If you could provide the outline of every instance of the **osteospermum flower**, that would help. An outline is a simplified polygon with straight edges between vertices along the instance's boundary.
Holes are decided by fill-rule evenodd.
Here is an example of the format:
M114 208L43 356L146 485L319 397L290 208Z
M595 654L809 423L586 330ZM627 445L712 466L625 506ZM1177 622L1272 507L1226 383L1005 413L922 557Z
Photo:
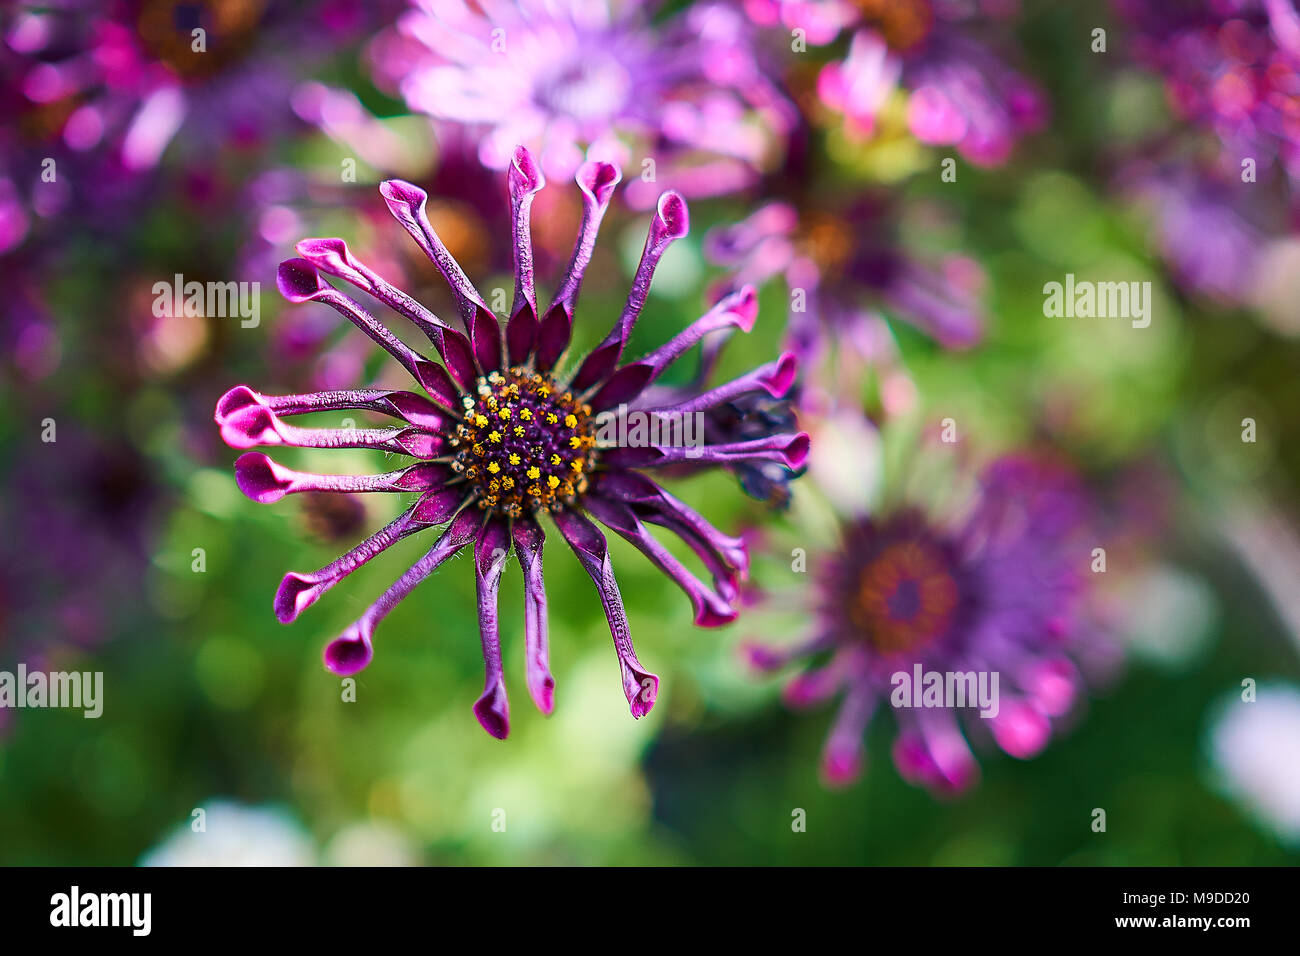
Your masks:
M796 661L821 660L788 682L784 696L790 706L803 707L840 695L844 698L825 746L822 768L828 784L848 784L860 774L865 729L878 709L893 708L898 731L893 744L893 760L902 777L940 794L960 792L973 782L979 772L957 710L948 699L917 708L910 689L898 700L899 674L971 674L995 690L996 714L969 709L970 737L990 735L1010 756L1032 758L1048 744L1054 721L1069 712L1084 686L1076 661L1086 664L1103 659L1086 601L1090 568L1090 502L1075 476L1061 465L1017 454L997 460L983 471L969 505L946 517L913 505L894 506L880 513L843 514L838 545L819 557L810 557L809 578L816 583L808 601L812 630L791 647L746 646L751 664L774 672Z
M1117 9L1133 29L1132 44L1137 57L1163 75L1169 99L1181 117L1213 132L1222 141L1225 170L1236 177L1242 157L1252 157L1262 170L1273 160L1279 160L1293 182L1300 177L1300 111L1296 106L1300 93L1300 16L1292 0L1234 0L1228 3L1205 0L1171 3L1148 0L1114 0Z
M1187 292L1227 304L1238 304L1249 301L1252 290L1258 286L1258 272L1272 231L1264 226L1269 217L1262 214L1256 194L1243 192L1210 170L1203 170L1191 164L1174 162L1158 164L1139 162L1125 170L1121 185L1126 195L1140 208L1152 234L1151 240L1179 286Z
M205 158L219 149L256 147L299 127L288 105L293 73L341 46L392 1L365 4L357 0L315 0L308 4L274 0L182 2L178 0L17 0L6 5L0 25L0 67L7 80L0 94L0 252L21 241L40 220L57 219L65 229L72 214L114 231L123 228L122 208L136 198L168 148ZM306 17L315 25L311 44L297 43Z
M650 711L659 682L637 659L601 523L629 541L684 589L694 607L696 624L711 627L733 620L737 581L748 571L744 543L723 534L643 472L680 462L715 463L768 459L798 468L808 451L806 434L772 433L732 443L697 446L656 444L614 446L597 417L619 407L660 417L702 410L750 391L781 392L791 384L789 359L779 360L723 385L662 407L639 401L667 367L710 332L753 326L756 294L748 287L726 298L666 344L635 361L619 364L661 255L688 230L687 206L679 193L667 192L659 200L626 306L603 341L569 373L560 372L570 339L578 293L604 213L622 174L614 164L586 162L577 174L584 214L572 256L549 309L539 310L534 281L529 207L544 178L531 153L519 147L508 174L516 283L511 315L504 329L428 223L425 191L396 179L380 185L388 208L448 281L469 334L453 328L356 259L340 239L305 239L279 269L278 287L291 302L323 302L335 308L386 350L409 372L424 394L381 388L268 397L241 385L222 396L214 415L228 444L371 449L411 456L416 462L385 474L362 476L304 474L286 469L261 453L245 453L236 464L237 482L248 497L266 503L300 491L417 493L419 498L390 524L317 573L288 573L275 596L275 613L286 624L360 566L403 537L446 524L428 552L395 582L357 621L324 649L325 664L338 675L354 674L371 662L374 628L415 586L460 549L473 545L486 685L473 710L486 731L502 739L508 733L508 710L499 643L497 596L501 573L512 546L524 575L527 685L538 707L549 714L553 706L542 565L543 516L547 514L594 581L612 632L625 692L635 718ZM417 353L321 274L349 281L387 305L428 337L442 363ZM398 428L318 429L289 425L284 418L312 411L362 409L398 418ZM679 535L712 574L713 586L703 583L648 532L647 522Z
M731 192L752 183L797 121L793 108L765 75L753 47L750 26L740 12L718 3L700 4L659 24L650 24L645 4L621 1L607 2L480 4L462 0L436 3L414 0L393 35L380 38L373 57L378 83L397 90L412 110L429 115L443 138L470 137L484 165L505 170L517 143L535 149L546 176L567 178L587 158L631 162L633 144L650 153L659 166L654 179L695 197ZM629 199L651 205L658 193L629 184Z
M802 30L808 43L828 44L843 32L853 32L846 55L825 65L817 78L817 93L825 105L844 115L851 130L860 136L873 134L878 114L899 88L907 94L907 123L916 139L929 144L953 146L970 161L983 166L1003 163L1019 138L1040 128L1046 120L1046 98L1033 82L1008 65L992 47L973 35L979 20L1000 15L993 5L954 4L936 0L746 0L745 7L755 21Z
M706 258L731 270L724 290L747 284L760 285L779 276L785 282L792 304L786 332L793 352L802 364L822 366L834 356L842 372L872 367L877 377L884 412L904 412L914 402L915 388L902 362L896 338L885 316L905 321L948 349L965 349L982 340L986 317L980 299L984 271L968 256L950 255L934 262L911 255L894 239L891 209L868 201L841 202L838 210L812 196L798 205L780 201L763 206L742 222L713 229L705 239ZM837 400L821 375L806 381L802 402L807 405L813 393L824 391L827 405ZM839 394L855 394L853 385L840 383Z

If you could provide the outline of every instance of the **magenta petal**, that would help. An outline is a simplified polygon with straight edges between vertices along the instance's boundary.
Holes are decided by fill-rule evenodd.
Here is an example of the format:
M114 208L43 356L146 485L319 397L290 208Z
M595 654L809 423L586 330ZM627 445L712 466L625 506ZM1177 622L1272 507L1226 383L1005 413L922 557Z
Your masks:
M339 676L350 676L364 669L374 657L370 634L358 624L353 624L342 636L330 642L324 649L323 658L326 667Z
M294 471L275 462L264 454L248 452L236 461L236 481L242 492L251 499L260 503L272 503L287 495L306 491L319 492L357 493L423 491L443 484L453 476L451 469L442 465L424 462L396 471L378 475L321 475Z
M480 633L486 672L485 689L473 709L482 726L494 737L504 740L509 730L508 705L502 666L499 631L498 596L500 579L511 544L507 520L493 518L488 520L479 533L475 545L476 584Z
M288 624L338 582L400 540L427 527L446 522L464 502L463 489L430 490L414 505L383 528L317 572L308 574L293 572L286 574L275 595L274 608L277 619L282 623Z
M280 466L267 456L261 453L247 452L235 462L236 481L239 488L249 498L260 503L272 503L279 500L292 490L294 473Z
M793 386L798 370L798 362L794 353L786 352L778 359L720 386L668 406L656 406L643 410L663 415L685 415L709 409L759 389L766 391L772 398L781 398Z
M473 705L473 712L481 725L493 738L505 740L509 732L509 712L507 696L503 682L498 681L488 687Z
M1037 708L1048 717L1059 717L1068 712L1079 695L1082 681L1077 669L1066 657L1037 661L1027 669L1021 680L1022 685Z
M354 673L367 665L372 657L372 639L375 628L414 588L445 561L473 539L481 520L475 508L461 511L426 554L413 565L370 606L362 616L326 647L324 654L326 666L335 672L343 675ZM303 594L290 580L296 578L300 584L309 576L289 575L282 586L286 601L294 601L294 593ZM277 594L277 612L282 597ZM316 600L313 595L306 603ZM300 596L297 603L303 603Z
M620 666L625 694L634 718L640 718L649 712L658 698L659 677L643 668L636 656L623 604L609 557L605 537L593 523L581 515L567 510L553 514L556 525L595 583L609 624Z
M584 205L582 220L568 267L542 325L541 335L546 339L548 361L544 360L541 342L538 349L538 367L540 371L548 371L568 344L568 328L566 324L564 343L557 348L558 326L558 313L563 315L566 323L571 322L584 274L592 256L599 228L615 189L621 178L621 172L617 166L602 162L587 162L580 167L575 178L582 192ZM549 330L547 321L556 315Z
M380 184L380 192L393 215L412 237L439 270L447 282L456 301L462 318L471 330L471 339L478 309L484 311L495 326L495 319L480 295L431 226L425 212L427 193L418 187L400 180L388 180ZM480 315L478 321L486 321Z
M544 178L531 153L522 145L515 150L508 178L512 212L512 234L516 283L510 319L506 330L507 350L511 364L521 364L527 361L535 344L538 328L538 310L535 291L534 260L530 224L530 214L533 197L544 185Z
M343 240L335 238L303 239L296 246L300 256L319 270L343 279L366 291L412 322L431 342L461 384L467 388L472 384L473 375L467 380L464 375L463 363L457 343L448 339L463 339L460 333L448 326L406 293L390 284L374 271L355 258ZM447 397L443 382L448 375L427 371L419 381L446 405ZM458 391L453 387L450 391L453 403Z
M548 311L541 321L536 344L536 364L539 371L547 372L560 360L569 344L572 332L572 318L563 305L558 303Z
M532 519L521 519L514 522L512 531L516 554L524 577L526 676L529 692L539 710L548 715L552 712L554 704L554 679L549 668L547 602L543 579L542 549L545 536L540 526Z
M584 503L590 514L634 545L653 563L679 585L691 601L694 611L694 624L703 627L717 627L731 622L736 616L736 612L725 599L705 585L657 541L649 533L627 504L589 494Z
M737 291L724 297L706 313L658 349L638 360L636 364L642 364L653 368L655 378L686 351L710 333L731 327L750 332L756 319L758 307L757 293L752 286L745 286Z
M315 266L305 259L297 258L283 261L279 268L277 281L283 294L293 302L316 301L325 303L343 315L360 330L391 354L415 379L446 404L446 371L412 349L364 309L360 303L336 289L321 279ZM444 338L450 338L454 330L437 330L437 334Z
M672 242L685 236L689 230L689 219L686 202L680 194L670 190L661 196L649 229L639 265L624 310L602 343L584 360L572 382L573 388L580 391L586 390L610 374L619 360L647 298L655 270L662 256Z
M655 370L650 366L640 363L634 363L617 370L596 392L590 399L591 407L598 412L605 411L630 402L640 394L655 375Z
M276 445L282 443L278 428L278 421L273 413L263 405L255 403L230 411L219 420L221 438L230 447L240 449L252 448L261 445Z
M794 709L802 709L811 707L823 702L837 693L844 681L844 671L843 662L833 661L823 667L808 670L791 679L783 689L782 698L788 706Z
M847 694L824 747L822 761L822 776L829 786L838 787L845 786L857 779L862 770L863 737L875 706L875 699L865 684L853 684Z
M952 711L941 709L925 709L914 712L933 768L923 783L929 789L940 794L954 794L966 790L978 777L978 767Z
M796 470L804 465L809 451L810 439L806 433L775 435L748 441L713 445L691 446L624 446L606 450L602 456L602 463L623 468L643 468L658 467L688 461L711 463L752 460L765 460L774 461Z
M1039 754L1047 745L1051 732L1050 720L1030 704L1021 700L1002 700L998 715L989 719L993 735L999 746L1008 754L1019 759L1029 759Z
M500 325L495 315L484 306L477 306L470 322L470 335L475 357L480 368L485 373L503 368L501 333Z
M296 304L314 300L319 293L332 287L322 279L314 266L305 259L296 258L282 261L277 270L277 287L285 299Z

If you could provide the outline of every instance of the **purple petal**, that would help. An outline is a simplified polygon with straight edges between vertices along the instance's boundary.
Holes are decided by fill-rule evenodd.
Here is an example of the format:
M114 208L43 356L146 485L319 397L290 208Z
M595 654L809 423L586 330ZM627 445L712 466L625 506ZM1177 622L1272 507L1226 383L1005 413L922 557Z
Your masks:
M621 357L633 328L647 298L655 270L662 256L672 242L685 236L689 230L689 217L686 202L679 192L669 191L661 196L649 228L642 254L624 310L606 338L583 362L573 380L572 387L577 390L585 390L608 376Z
M341 580L401 539L432 525L445 522L464 501L464 491L434 491L428 493L418 502L388 525L319 571L307 574L291 572L284 577L274 599L275 615L281 623L288 624ZM445 512L441 520L427 520ZM423 514L417 514L423 504Z
M554 704L554 679L550 671L547 626L547 607L543 576L542 554L544 534L540 526L531 519L520 519L515 522L512 529L516 555L524 575L526 677L529 692L539 710L548 715L552 712Z
M940 709L924 709L913 712L915 729L905 729L896 740L893 752L895 764L903 778L923 785L934 792L947 795L961 792L971 785L978 776L978 767L951 711Z
M824 747L821 765L822 775L828 786L837 787L847 786L860 776L864 749L863 736L872 716L877 700L865 683L854 682L850 687Z
M256 403L235 416L228 417L220 428L222 438L230 447L243 449L264 445L283 445L308 448L359 448L383 450L425 459L437 458L441 453L446 440L442 436L411 427L398 429L354 428L301 428L284 423L270 408Z
M369 410L396 417L426 430L440 432L454 419L427 398L411 392L385 389L343 390L280 396L263 395L242 384L228 391L218 401L213 419L220 426L230 425L239 431L239 421L257 414L258 407L264 407L279 415L296 415L320 411Z
M399 180L389 180L380 184L380 192L393 215L412 237L438 269L448 283L463 320L468 324L474 319L476 307L487 310L486 303L432 228L425 212L427 193L415 185Z
M657 467L680 462L715 463L758 459L775 461L791 469L801 468L808 456L810 440L806 433L776 435L747 441L697 446L665 446L619 447L605 450L602 454L602 463L623 468Z
M277 275L277 284L284 297L294 303L309 301L324 302L346 317L370 338L386 350L432 395L446 402L447 371L410 348L364 309L360 304L323 280L313 264L302 258L295 258L281 262Z
M465 389L472 388L477 377L469 342L461 332L452 328L407 294L393 286L354 257L343 240L335 238L301 240L296 247L301 257L323 272L346 280L376 297L417 326L436 348L454 379Z
M338 638L331 642L324 650L325 666L342 676L354 673L366 666L371 659L373 631L380 621L423 580L441 564L473 539L481 521L481 516L476 509L462 509L430 550L381 595L371 607Z
M822 632L783 648L752 642L745 642L741 647L741 653L751 668L766 673L776 672L795 661L809 657L833 647L835 639L833 634Z
M592 256L599 228L615 189L621 179L621 172L617 166L602 162L587 162L580 167L575 177L583 196L583 217L567 270L557 290L553 303L542 320L536 351L536 363L539 371L547 372L558 362L568 345L571 334L573 314L585 270Z
M798 361L793 353L785 352L776 360L724 384L673 405L650 408L644 411L662 414L685 415L708 409L758 389L764 390L775 399L785 395L793 384L798 372Z
M498 596L501 573L509 553L510 539L506 520L489 519L480 531L475 544L476 587L481 641L486 672L485 689L474 705L473 711L480 723L489 734L498 739L505 739L509 731L508 701L504 681L499 632Z
M705 314L660 348L638 360L617 370L596 392L589 402L597 412L613 407L634 397L688 349L709 333L732 326L747 332L752 328L757 312L757 297L753 287L747 286L722 299Z
M439 270L448 283L468 329L475 356L482 371L486 372L501 368L501 331L496 318L454 258L448 251L429 223L425 210L428 194L418 187L400 180L388 180L380 184L380 192L393 215L412 237Z
M380 193L394 217L407 231L443 275L469 332L469 339L481 371L488 372L500 368L502 353L500 342L500 324L460 266L435 232L423 210L430 194L402 179L388 179L380 184Z
M851 655L842 650L823 666L809 668L791 679L782 690L782 700L793 709L804 709L821 703L833 696L843 687L849 676Z
M1004 693L997 716L989 718L993 735L999 746L1008 754L1022 760L1029 759L1037 755L1046 747L1051 735L1051 726L1049 718L1027 701L1014 699L1008 700Z
M694 624L703 627L717 627L731 622L736 616L736 612L724 598L706 586L657 541L650 534L628 505L589 494L583 503L591 515L634 545L653 563L679 585L691 601L694 612Z
M282 466L263 454L250 451L240 456L235 465L237 483L241 491L251 499L260 503L273 503L286 495L308 491L354 493L422 491L441 486L454 475L450 468L429 463L419 463L400 470L378 475L324 475L298 472Z
M506 335L509 358L512 365L526 362L536 342L539 321L535 290L534 260L530 226L530 211L534 195L544 186L545 180L531 153L524 146L518 146L515 151L508 178L512 212L512 232L516 282L510 320L507 325Z
M629 702L633 717L638 719L650 711L657 699L659 683L658 677L644 669L636 657L623 604L609 557L605 537L594 524L582 515L572 512L563 511L554 513L553 518L559 530L595 583L609 624L619 662L625 694Z
M611 470L601 474L597 488L601 495L625 501L632 505L641 518L671 530L696 551L710 568L720 593L727 593L720 580L732 581L735 576L747 573L749 559L747 549L741 539L724 535L702 516L644 475L628 471Z
M535 363L538 370L546 373L558 363L568 347L572 333L572 318L564 305L557 303L551 307L540 323L535 352Z

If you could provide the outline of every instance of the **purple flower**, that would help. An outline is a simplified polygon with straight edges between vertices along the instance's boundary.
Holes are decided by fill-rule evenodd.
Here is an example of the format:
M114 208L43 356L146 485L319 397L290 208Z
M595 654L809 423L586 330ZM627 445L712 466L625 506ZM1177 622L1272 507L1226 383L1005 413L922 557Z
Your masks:
M379 39L372 57L379 84L397 90L412 110L429 115L443 139L468 138L477 143L480 160L491 169L506 169L518 142L536 149L545 175L567 179L587 157L625 164L633 159L632 146L651 151L659 164L654 179L695 197L727 193L752 183L796 121L793 108L764 75L753 48L748 24L739 12L717 2L698 5L660 25L650 25L644 7L631 2L554 4L528 0L513 4L482 4L450 0L418 3L399 20L397 34ZM639 205L651 205L659 190L645 183L631 183L628 198Z
M803 30L808 43L827 44L843 32L853 31L847 55L824 66L817 80L818 94L825 104L845 116L851 131L865 137L874 131L877 114L900 86L908 93L907 119L914 137L928 144L955 146L970 162L987 166L1005 162L1018 138L1041 128L1047 117L1046 99L1036 84L1010 67L989 46L970 35L978 19L1001 17L1010 5L1005 3L961 4L936 0L748 0L746 5L756 20Z
M278 0L231 3L183 3L166 0L91 2L87 0L20 1L6 8L0 47L0 66L11 79L0 92L0 252L22 240L36 220L76 214L108 229L121 230L124 208L141 194L168 148L202 158L222 149L247 150L300 127L288 103L301 63L332 51L392 0L382 0L368 12L355 0L317 0L307 5L316 28L310 44L300 43L302 6ZM200 49L195 30L203 30Z
M791 294L791 312L787 332L794 355L805 365L822 365L832 353L853 358L850 364L875 366L880 372L885 411L900 412L911 405L915 391L899 360L897 343L877 307L915 327L948 349L973 347L982 339L986 316L978 299L984 275L973 259L952 255L937 262L922 262L899 249L888 233L889 209L867 201L842 202L838 210L818 209L813 201L802 202L803 216L788 202L769 203L738 224L713 229L705 238L705 257L732 270L724 291L746 284L759 285L780 275Z
M228 445L239 448L268 445L327 448L367 448L411 456L416 462L381 475L310 475L289 470L260 453L246 453L235 463L238 486L253 500L270 503L296 491L415 493L420 497L390 524L317 573L288 573L274 598L277 617L286 624L357 568L405 536L446 524L430 550L324 651L325 664L337 674L354 674L370 663L374 629L396 604L447 559L472 542L487 686L473 708L484 729L502 739L508 733L508 709L500 654L497 596L501 573L512 546L524 575L526 664L529 693L544 713L553 707L553 684L548 661L540 515L546 512L592 578L606 612L633 717L647 714L654 702L659 679L639 664L600 522L629 541L686 591L701 627L733 620L738 580L747 572L747 553L741 540L723 534L642 472L684 461L717 464L770 459L797 468L807 455L808 437L801 433L771 433L738 442L697 446L609 441L603 414L616 409L658 418L704 409L747 392L777 393L790 385L783 362L769 364L739 379L667 406L646 402L650 387L669 365L708 334L731 328L750 329L756 313L756 293L749 287L727 297L668 343L637 360L620 364L659 259L670 244L687 233L687 206L679 193L660 196L626 307L605 339L567 375L557 373L569 347L576 301L601 221L622 174L612 163L586 162L576 172L584 211L573 253L550 308L540 311L535 290L529 210L545 179L531 152L519 146L508 173L516 282L513 306L504 330L428 222L425 191L396 179L380 185L387 207L447 280L468 332L452 328L357 259L340 239L307 239L279 269L278 288L292 302L322 302L336 309L398 360L424 393L375 388L270 397L240 385L221 397L214 416ZM321 274L349 281L392 309L428 337L441 363L413 350ZM292 426L284 419L304 412L362 409L399 419L398 428L323 429ZM650 535L646 523L659 525L681 537L712 575L712 587L701 581Z
M1265 219L1253 205L1255 194L1235 189L1212 171L1202 170L1191 164L1176 162L1153 164L1139 162L1125 171L1123 189L1144 211L1159 252L1181 288L1224 304L1238 304L1249 301L1270 232L1261 226Z
M751 663L763 670L778 670L791 662L825 658L787 683L784 696L791 706L805 706L842 694L843 700L824 750L823 774L831 785L855 780L861 769L865 728L878 708L892 705L898 730L892 755L900 775L939 794L960 792L974 781L979 772L952 700L916 707L914 674L973 674L993 689L993 706L968 722L972 739L987 731L1004 751L1022 760L1035 756L1049 743L1054 722L1068 713L1083 689L1078 664L1100 659L1086 603L1092 546L1091 502L1072 473L1059 464L1026 456L1007 456L993 462L981 473L972 503L955 515L944 519L911 506L900 506L880 515L846 517L838 548L824 558L811 608L812 632L789 648L746 647Z
M1224 167L1236 175L1242 157L1252 157L1263 167L1267 161L1278 160L1292 180L1300 176L1300 15L1289 0L1116 0L1116 6L1134 30L1133 46L1137 57L1164 76L1170 101L1181 116L1215 133L1224 145Z

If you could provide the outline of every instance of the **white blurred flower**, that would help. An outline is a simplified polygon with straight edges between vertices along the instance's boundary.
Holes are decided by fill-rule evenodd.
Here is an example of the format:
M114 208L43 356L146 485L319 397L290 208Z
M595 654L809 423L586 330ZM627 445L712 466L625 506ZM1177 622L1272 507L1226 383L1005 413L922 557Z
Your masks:
M330 866L397 867L418 866L420 861L418 852L401 830L389 824L377 822L364 822L350 825L339 831L330 841L325 850L325 863Z
M871 512L879 497L882 479L882 451L879 432L859 411L836 409L818 420L804 423L818 452L809 458L808 475L841 514L863 515Z
M1139 570L1123 579L1120 613L1128 625L1120 630L1133 656L1173 672L1185 670L1201 657L1209 645L1211 626L1217 618L1218 609L1213 594L1201 578L1170 565L1158 565Z
M200 805L203 815L179 826L158 845L144 854L139 861L140 866L311 866L316 864L316 848L309 835L286 810L268 806L252 807L228 801L210 801Z
M1259 685L1255 702L1246 702L1235 696L1221 706L1210 732L1209 747L1223 790L1246 808L1251 814L1285 841L1300 842L1300 689L1291 685Z

